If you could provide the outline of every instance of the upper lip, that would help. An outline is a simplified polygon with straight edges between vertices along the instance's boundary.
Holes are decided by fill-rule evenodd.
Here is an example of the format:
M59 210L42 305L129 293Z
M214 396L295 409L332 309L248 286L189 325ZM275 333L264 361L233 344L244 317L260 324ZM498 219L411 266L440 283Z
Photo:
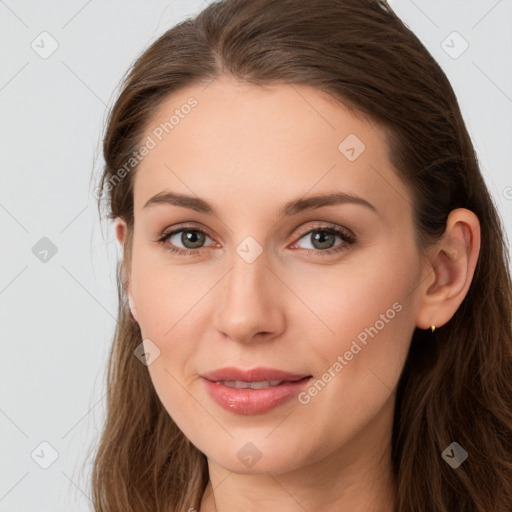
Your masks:
M218 369L205 373L201 374L201 377L213 382L224 381L259 382L272 380L291 381L297 381L312 375L307 374L297 374L271 368L258 367L256 368L246 370L234 367L227 367Z

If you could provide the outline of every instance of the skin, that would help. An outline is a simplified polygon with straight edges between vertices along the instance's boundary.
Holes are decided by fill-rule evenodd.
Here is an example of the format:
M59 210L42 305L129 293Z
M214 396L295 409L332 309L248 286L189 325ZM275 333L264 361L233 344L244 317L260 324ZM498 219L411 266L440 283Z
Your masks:
M217 511L392 511L394 488L389 478L391 433L396 390L414 329L438 328L450 320L468 291L481 244L478 217L464 208L451 211L443 238L423 256L415 243L411 194L389 163L385 133L378 125L353 114L327 95L305 86L279 85L260 87L222 76L209 85L194 85L168 97L148 126L147 135L193 95L199 103L141 162L134 178L134 239L127 289L131 310L144 335L160 349L160 355L148 368L154 387L166 410L191 442L207 456L210 481L202 499L201 512ZM321 378L364 329L374 325L397 302L401 308L307 405L295 399L265 414L243 416L224 410L209 397L199 373L227 366L249 368L264 366ZM156 242L157 236L184 221L208 232L198 255L178 256ZM357 203L326 206L287 217L278 214L279 207L293 199L337 191L358 195L375 206L377 213ZM338 253L327 255L311 234L299 234L299 229L327 225L350 229L357 241ZM164 190L198 196L213 204L219 215L209 215L167 203L143 208L148 199ZM353 133L365 144L365 150L352 162L338 150L339 143ZM236 247L250 235L264 250L251 264L237 254ZM248 468L236 454L249 441L262 453L257 463ZM128 228L121 218L116 225L116 238L123 246ZM188 250L179 233L165 243ZM327 243L329 248L346 243L337 236Z

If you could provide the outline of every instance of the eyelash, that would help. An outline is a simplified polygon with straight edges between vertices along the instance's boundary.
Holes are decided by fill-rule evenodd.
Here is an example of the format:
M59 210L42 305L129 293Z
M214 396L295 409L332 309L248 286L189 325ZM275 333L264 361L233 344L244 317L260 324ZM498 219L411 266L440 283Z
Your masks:
M333 225L320 225L306 228L299 233L298 241L308 234L316 232L325 232L339 236L344 242L333 248L324 250L316 249L303 249L307 254L322 255L328 255L341 252L349 248L348 247L356 242L355 236L347 230L339 228ZM171 231L162 233L156 241L164 246L165 250L183 256L196 255L204 248L192 249L183 249L172 247L167 244L168 239L174 235L183 231L191 231L200 233L212 238L207 232L193 226L186 225L182 225Z

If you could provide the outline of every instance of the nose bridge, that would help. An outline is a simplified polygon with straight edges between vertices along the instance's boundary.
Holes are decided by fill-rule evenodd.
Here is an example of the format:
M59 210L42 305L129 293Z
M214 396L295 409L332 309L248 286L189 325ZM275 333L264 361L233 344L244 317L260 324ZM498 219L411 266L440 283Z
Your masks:
M276 278L268 267L269 262L265 251L254 239L250 240L246 239L236 247L231 260L231 268L220 291L222 297L217 306L217 329L232 338L241 341L250 341L256 334L265 333L269 336L278 332L283 326L283 312L277 299L280 294L277 288L278 284Z

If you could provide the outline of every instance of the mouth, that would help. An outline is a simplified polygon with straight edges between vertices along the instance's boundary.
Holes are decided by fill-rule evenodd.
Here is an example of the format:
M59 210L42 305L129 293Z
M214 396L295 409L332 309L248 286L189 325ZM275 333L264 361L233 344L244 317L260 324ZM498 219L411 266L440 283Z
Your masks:
M277 381L295 382L306 377L311 377L311 375L293 373L282 370L272 368L258 367L250 369L244 369L233 367L227 367L214 370L200 375L202 377L213 382L245 382L249 383L274 382L270 385L278 385Z
M226 368L201 375L210 397L219 405L226 410L235 414L246 415L262 414L270 411L286 403L300 392L311 379L313 375L297 374L272 369L258 368L251 370L243 370L235 368Z
M220 381L216 381L217 383L231 388L240 389L261 389L278 386L284 383L298 382L296 381L271 380L251 382L241 381L233 381L224 380Z

